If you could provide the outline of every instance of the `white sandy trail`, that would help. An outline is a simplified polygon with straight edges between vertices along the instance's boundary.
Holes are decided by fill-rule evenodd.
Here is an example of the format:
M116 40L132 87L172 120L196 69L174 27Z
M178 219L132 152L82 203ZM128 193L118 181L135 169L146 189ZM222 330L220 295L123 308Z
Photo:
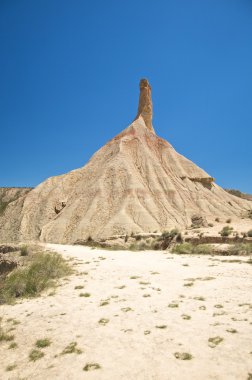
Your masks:
M47 244L47 247L61 253L67 258L71 258L77 273L60 282L61 286L56 289L56 294L22 301L13 306L4 305L0 307L0 312L5 327L12 327L12 322L7 322L7 318L15 318L21 323L14 326L15 341L19 346L15 349L7 349L10 343L4 342L0 343L0 379L65 379L76 380L80 379L111 380L228 380L247 379L252 370L252 265L245 263L220 262L224 260L237 259L233 257L203 257L171 255L165 252L141 252L93 250L86 247ZM28 356L37 339L47 337L52 340L52 344L43 350L46 356L35 362L30 362ZM61 355L64 348L71 342L77 342L78 348L84 352ZM209 347L208 338L219 336L224 340L214 348ZM192 354L192 360L180 360L174 357L175 352ZM98 363L101 368L83 372L83 367L88 363ZM10 372L6 372L6 366L16 364L16 368ZM104 325L99 323L100 318L110 320ZM90 293L90 297L80 297L79 293ZM236 333L227 332L228 329L236 329ZM103 306L99 306L102 301L108 302ZM167 307L173 303L178 307ZM80 285L84 289L74 289Z

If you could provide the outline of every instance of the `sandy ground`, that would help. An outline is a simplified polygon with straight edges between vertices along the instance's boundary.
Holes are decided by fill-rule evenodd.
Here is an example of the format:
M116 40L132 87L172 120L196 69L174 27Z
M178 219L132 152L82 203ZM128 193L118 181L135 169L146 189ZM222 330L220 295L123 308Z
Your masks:
M55 245L47 244L48 248L53 249L71 259L76 272L67 279L63 279L53 295L49 296L44 295L35 299L23 300L13 306L6 305L0 306L0 312L5 328L12 328L18 348L8 349L11 342L0 342L0 379L39 379L154 380L249 379L252 372L252 265L245 262L248 258L239 258L242 262L229 262L235 257L185 256L172 255L165 252L140 252L92 250L86 247ZM52 342L50 346L42 349L46 356L34 362L29 361L29 353L34 347L36 339L49 338ZM72 342L76 342L82 353L62 354L62 350ZM188 353L192 355L191 360L181 360L175 357L175 353ZM87 363L98 363L100 368L87 371L82 370ZM216 337L224 338L218 345L209 344L208 339ZM6 367L13 364L17 366L11 371L6 371ZM80 296L81 293L90 293L89 297ZM74 288L83 285L83 290ZM16 321L6 321L13 317Z

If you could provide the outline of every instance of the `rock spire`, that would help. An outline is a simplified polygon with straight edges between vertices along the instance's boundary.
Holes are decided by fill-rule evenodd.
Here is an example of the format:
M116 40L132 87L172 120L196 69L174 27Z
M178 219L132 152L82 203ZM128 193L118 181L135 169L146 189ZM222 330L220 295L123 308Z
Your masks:
M138 112L136 118L137 119L140 115L143 118L147 128L153 132L154 132L154 130L152 124L152 106L151 91L151 87L147 79L141 79L140 82L140 92L139 99Z

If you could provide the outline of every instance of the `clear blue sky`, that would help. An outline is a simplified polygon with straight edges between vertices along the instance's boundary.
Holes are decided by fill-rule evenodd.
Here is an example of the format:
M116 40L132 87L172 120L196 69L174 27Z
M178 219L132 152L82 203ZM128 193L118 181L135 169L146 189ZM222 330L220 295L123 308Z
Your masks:
M176 150L192 160L214 177L221 186L252 193L252 0L77 0L0 0L0 125L1 129L0 186L34 186L50 176L64 173L84 165L94 152L128 125L136 115L138 99L138 83L140 78L148 77L153 89L154 118L153 123L158 135L168 140Z

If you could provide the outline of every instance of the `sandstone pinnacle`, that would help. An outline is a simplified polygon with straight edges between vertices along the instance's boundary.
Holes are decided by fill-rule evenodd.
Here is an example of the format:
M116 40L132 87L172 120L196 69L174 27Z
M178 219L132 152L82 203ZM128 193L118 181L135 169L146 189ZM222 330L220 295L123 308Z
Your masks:
M91 237L95 239L106 239L111 236L168 231L174 228L184 228L207 224L214 221L217 217L221 220L240 220L241 216L252 212L252 202L230 194L217 185L209 174L179 153L166 141L155 134L152 125L152 112L151 89L147 80L143 78L140 82L140 97L137 117L129 126L109 141L93 155L85 166L65 174L49 178L33 189L9 202L10 198L2 199L8 203L0 216L0 242L25 241L36 241L66 244L71 244Z
M147 79L141 79L139 84L140 88L138 111L136 118L137 120L141 115L143 119L147 128L153 132L154 132L154 130L152 124L152 111L153 107L152 106L151 91L151 87Z

